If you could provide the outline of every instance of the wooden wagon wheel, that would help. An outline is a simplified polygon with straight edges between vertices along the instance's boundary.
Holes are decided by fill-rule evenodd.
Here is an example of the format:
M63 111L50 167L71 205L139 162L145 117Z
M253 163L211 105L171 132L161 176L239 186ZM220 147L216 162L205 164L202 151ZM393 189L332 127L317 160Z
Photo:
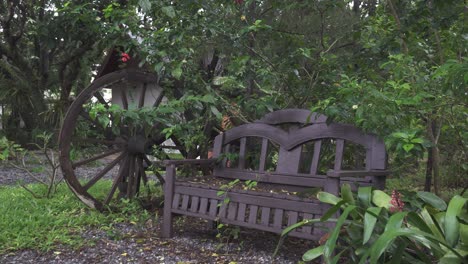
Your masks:
M117 197L125 197L132 198L139 192L140 182L147 183L148 178L145 172L145 166L151 163L149 156L152 146L160 144L166 139L157 133L150 136L144 134L142 129L130 131L132 124L125 123L122 117L112 116L112 112L91 115L90 108L112 109L111 105L120 105L122 112L148 107L157 107L163 99L163 94L160 88L158 93L155 92L156 78L153 74L131 69L125 69L105 75L95 80L89 87L82 91L67 111L60 133L59 140L60 161L63 174L69 187L83 203L92 208L105 211ZM95 162L100 162L106 165L86 180L82 174L79 168L88 167ZM84 157L76 157L77 149L89 149L91 146L93 150ZM102 92L104 88L111 89L113 94L111 102L106 100ZM163 180L158 174L159 181Z

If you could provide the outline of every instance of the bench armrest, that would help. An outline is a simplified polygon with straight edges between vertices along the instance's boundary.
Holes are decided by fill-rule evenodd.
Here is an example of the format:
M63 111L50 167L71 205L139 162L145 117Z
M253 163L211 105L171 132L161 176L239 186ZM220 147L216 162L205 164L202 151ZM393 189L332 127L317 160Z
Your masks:
M386 176L390 174L391 172L387 170L347 170L349 171L343 170L336 171L334 170L330 170L326 173L328 177L355 177L376 176Z
M181 165L208 165L213 164L218 160L216 159L185 159L183 160L165 160L162 162L165 166L174 165L176 166Z

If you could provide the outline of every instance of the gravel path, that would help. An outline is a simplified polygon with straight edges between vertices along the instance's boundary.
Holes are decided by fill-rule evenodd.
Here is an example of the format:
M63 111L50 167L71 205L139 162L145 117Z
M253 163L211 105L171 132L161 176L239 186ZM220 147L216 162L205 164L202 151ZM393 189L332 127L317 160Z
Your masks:
M313 242L297 239L289 238L276 258L271 257L278 240L278 235L259 231L246 229L241 229L240 239L229 243L221 243L216 237L216 230L208 229L205 222L191 218L180 217L175 219L177 224L173 239L163 239L159 237L159 230L160 220L153 223L147 223L143 226L128 224L118 224L111 234L107 231L91 228L82 234L83 238L90 243L86 246L78 250L60 246L52 252L40 252L33 250L25 250L13 252L0 256L0 263L87 263L222 263L296 263L300 260L303 253L314 246ZM7 167L0 167L0 185L9 185L16 184L19 180L23 182L32 182L31 178L24 172L15 168ZM78 173L86 177L91 176L102 167L85 168ZM41 178L45 175L35 174Z

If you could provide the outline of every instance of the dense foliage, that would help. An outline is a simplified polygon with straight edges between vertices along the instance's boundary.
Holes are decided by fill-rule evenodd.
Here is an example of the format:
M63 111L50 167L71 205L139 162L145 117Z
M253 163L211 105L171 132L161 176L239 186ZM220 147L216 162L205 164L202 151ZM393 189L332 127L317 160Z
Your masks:
M458 195L454 196L447 205L444 201L432 193L424 192L407 192L403 195L397 191L393 191L392 197L379 190L373 190L369 187L362 187L353 195L350 185L344 184L341 190L341 198L325 192L318 192L318 200L333 205L320 219L305 220L289 227L283 231L279 246L289 232L301 226L325 222L333 222L334 226L321 240L321 245L306 252L302 257L307 262L323 255L325 263L338 263L343 256L348 262L357 263L436 263L467 263L468 248L467 199ZM333 218L340 209L344 210L338 218Z
M308 108L325 113L334 119L354 123L385 138L391 152L392 166L397 175L425 170L426 190L443 185L450 187L466 185L467 113L466 109L467 61L466 4L461 0L363 0L289 1L265 0L228 1L224 0L170 1L131 0L127 1L7 1L0 2L0 95L4 106L3 127L10 137L19 136L30 138L33 130L57 127L67 105L79 91L88 85L106 50L118 46L159 75L161 84L171 104L163 108L165 112L177 111L184 114L183 122L167 122L171 126L165 132L179 137L186 148L185 156L194 157L207 152L203 147L224 116L231 123L249 122L273 109L289 107ZM425 160L425 169L418 165ZM26 129L21 129L21 119Z

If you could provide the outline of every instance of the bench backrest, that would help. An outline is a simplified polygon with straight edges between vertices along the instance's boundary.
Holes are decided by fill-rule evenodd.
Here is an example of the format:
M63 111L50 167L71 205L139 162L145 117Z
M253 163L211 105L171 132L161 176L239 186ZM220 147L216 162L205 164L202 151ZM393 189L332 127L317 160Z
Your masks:
M216 137L213 152L214 157L224 160L214 169L214 175L219 177L246 180L254 180L259 182L306 188L315 187L323 187L325 183L325 174L327 170L359 170L382 170L386 168L386 153L384 143L374 135L364 133L359 129L351 125L335 123L326 124L327 117L306 110L292 109L274 111L258 121L232 128ZM345 178L341 181L355 182L361 185L372 185L372 176L362 179Z

